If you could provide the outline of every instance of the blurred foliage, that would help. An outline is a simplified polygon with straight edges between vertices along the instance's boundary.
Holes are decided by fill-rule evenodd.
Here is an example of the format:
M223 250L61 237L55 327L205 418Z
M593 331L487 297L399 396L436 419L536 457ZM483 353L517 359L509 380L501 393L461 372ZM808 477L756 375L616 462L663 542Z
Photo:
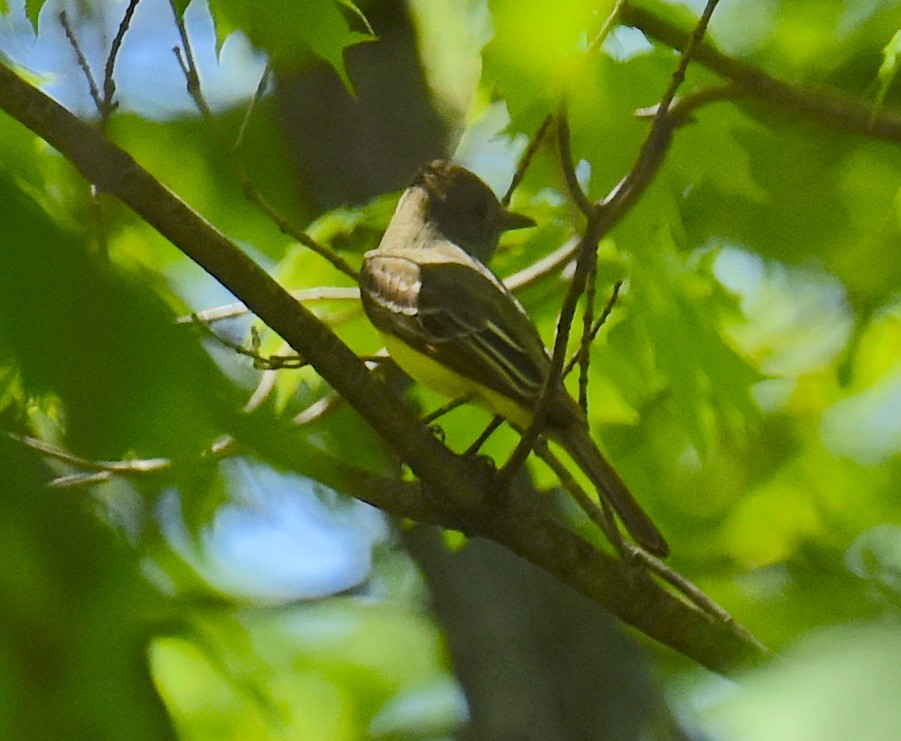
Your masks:
M350 45L374 38L363 15L350 0L307 0L301 5L290 0L276 0L262 4L245 0L221 0L210 4L216 26L219 47L236 29L246 33L253 42L268 53L274 65L281 69L302 64L311 53L329 63L348 87L353 87L345 67L343 52ZM342 9L351 11L358 25L363 25L364 32L352 30L347 14L342 13Z
M336 492L297 482L321 479L328 459L384 471L397 466L375 434L308 369L281 371L272 378L274 390L251 415L240 411L266 374L176 316L230 300L172 246L103 192L95 196L60 156L5 116L0 132L0 428L93 460L170 459L166 470L56 491L46 483L82 468L0 435L5 494L0 500L0 737L434 739L452 734L465 716L439 631L423 609L422 587L411 564ZM614 279L626 281L611 318L592 348L590 419L602 445L673 544L673 563L781 655L726 694L696 669L660 654L679 712L716 738L891 739L901 734L897 705L901 571L901 155L896 144L832 131L778 107L725 101L698 109L693 122L677 132L664 166L642 198L601 246L596 288L603 302ZM537 0L473 0L467 3L414 2L416 22L436 99L458 108L471 96L460 152L492 184L507 179L526 140L566 96L579 174L591 198L601 198L629 170L649 125L633 113L660 100L678 55L632 29L615 28L596 52L586 56L614 3L565 0L551 13ZM897 109L898 1L726 2L716 12L707 38L722 51L794 84L836 87L889 111ZM218 109L215 133L198 115L149 116L132 109L114 114L108 134L181 197L254 254L292 290L348 284L348 278L284 234L246 199L222 140L236 140L247 106ZM242 508L262 534L287 517L266 499L267 489L322 505L307 516L325 527L331 512L358 528L355 577L316 577L317 594L359 593L314 600L257 601L211 577L210 562L239 563L243 540L220 538L225 507ZM255 105L236 155L258 190L286 216L352 261L377 243L397 194L317 215L297 187L276 98L267 94ZM239 32L284 68L323 58L348 85L343 50L374 35L355 5L347 0L265 3L209 0L217 45ZM537 152L513 205L537 218L540 228L510 236L493 265L503 275L527 266L579 232L583 221L567 199L551 137ZM377 352L379 343L354 302L321 300L310 305L361 355ZM554 273L522 289L521 298L550 344L564 282ZM239 441L243 459L291 476L243 479L208 451L227 434ZM449 445L465 449L488 419L479 409L461 408L441 421ZM48 32L60 4L29 1L0 6ZM688 31L693 16L681 3L641 3ZM213 324L214 332L249 347L249 318ZM720 78L693 64L680 94L706 89ZM484 451L503 460L516 436L502 430ZM146 0L124 42L142 33L141 12L172 13ZM284 354L282 342L263 331L262 352ZM412 392L431 410L442 400L417 387ZM315 407L321 414L300 428L289 421ZM162 39L159 59L144 63L177 65ZM435 42L449 28L457 57ZM534 465L538 485L555 485L546 468ZM293 557L272 545L271 569ZM311 593L308 574L298 581L298 595ZM70 84L85 85L73 60Z

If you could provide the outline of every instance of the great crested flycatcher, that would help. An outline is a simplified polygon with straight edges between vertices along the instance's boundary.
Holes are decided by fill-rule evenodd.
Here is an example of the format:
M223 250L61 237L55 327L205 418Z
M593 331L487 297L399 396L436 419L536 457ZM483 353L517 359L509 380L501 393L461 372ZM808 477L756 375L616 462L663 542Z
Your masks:
M487 185L469 170L439 159L422 168L402 196L378 248L365 254L360 278L362 302L370 321L380 332L391 357L411 377L450 397L466 397L502 416L521 431L529 425L550 369L550 358L536 328L520 303L483 263L491 257L502 231L533 225L532 219L505 210ZM580 408L559 381L554 387L543 433L563 447L617 512L629 533L648 551L663 557L670 551L664 538L593 441Z

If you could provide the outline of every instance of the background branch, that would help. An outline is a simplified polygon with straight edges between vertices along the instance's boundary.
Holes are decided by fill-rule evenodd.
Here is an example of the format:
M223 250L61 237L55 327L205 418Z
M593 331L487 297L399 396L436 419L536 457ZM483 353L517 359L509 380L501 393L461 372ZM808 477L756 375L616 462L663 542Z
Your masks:
M830 128L888 141L901 141L901 114L885 110L878 106L833 88L796 85L778 79L758 68L730 57L717 50L708 42L697 43L694 55L696 61L737 84L741 97L749 96L769 105L804 116ZM622 23L639 29L651 38L682 51L690 41L690 33L629 2L621 11L620 18Z

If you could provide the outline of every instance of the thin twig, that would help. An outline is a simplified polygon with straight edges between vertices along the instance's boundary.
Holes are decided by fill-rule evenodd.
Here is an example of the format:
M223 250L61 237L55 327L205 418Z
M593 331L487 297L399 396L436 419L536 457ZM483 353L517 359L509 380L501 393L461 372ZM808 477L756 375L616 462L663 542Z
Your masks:
M692 582L671 568L666 564L651 554L629 543L629 557L640 563L649 571L655 574L673 587L693 604L718 621L728 626L743 638L762 650L765 650L763 644L759 641L741 625L723 608L708 596Z
M343 397L334 393L330 393L312 403L292 418L291 423L297 426L302 426L321 419L340 408L344 403Z
M588 388L590 361L590 353L596 296L597 254L597 250L591 250L593 257L589 270L585 293L585 305L583 313L583 327L582 336L577 354L580 371L579 376L579 405L586 417L588 412ZM565 377L565 366L561 373L561 378Z
M256 90L247 107L238 132L234 146L236 150L241 147L246 130L253 112L257 104L262 97L267 86L271 73L271 66L267 63L262 74Z
M539 147L552 121L552 117L549 113L543 120L520 159L514 176L506 192L501 200L501 204L505 207L509 206L513 194L525 175L527 169Z
M735 82L742 92L734 97L751 97L783 111L806 117L832 129L893 142L901 141L901 112L881 110L872 103L835 88L802 86L773 77L761 69L740 61L721 52L708 43L699 43L695 45L694 60L720 75ZM638 28L648 36L676 49L685 49L689 41L689 33L675 25L632 3L626 4L621 13L622 23Z
M598 209L594 210L581 239L574 277L565 295L558 323L555 343L547 376L534 410L532 418L511 455L499 473L498 486L503 489L508 487L516 473L524 463L541 433L557 386L560 382L570 331L578 300L584 289L591 262L590 254L597 242L596 238Z
M609 504L601 496L599 505L590 497L569 472L567 468L552 452L543 437L536 443L535 452L555 473L563 486L573 497L590 519L598 525L623 559L635 563L639 563L668 583L692 603L714 618L735 628L747 639L762 647L753 636L736 623L730 614L710 598L690 581L657 558L622 537Z
M259 353L260 339L255 327L251 327L252 341L252 348L248 349L242 345L218 334L204 322L196 321L195 325L206 335L221 345L240 355L253 359L254 368L262 370L300 369L307 366L308 362L296 355L286 356L273 355L265 356Z
M578 251L579 238L572 238L560 247L519 271L510 275L503 279L504 283L511 291L515 292L546 277L557 273L574 259Z
M583 191L577 177L571 150L570 133L567 116L564 109L557 115L558 144L562 168L566 185L571 197L583 214L590 216L594 207Z
M588 346L592 343L609 316L617 300L623 282L620 280L614 283L612 292L601 314L592 326L588 335ZM562 377L567 377L579 361L582 350L580 345L580 349L574 353L565 366L562 372Z
M749 97L749 93L739 85L732 82L704 89L690 93L684 96L676 96L670 105L668 117L677 121L679 125L692 121L693 112L704 105L723 101L734 102L744 97ZM636 117L653 119L657 112L659 105L648 108L640 109L635 112Z
M314 288L300 289L291 292L292 296L302 303L310 303L324 300L331 301L359 301L360 296L359 287L335 287L326 286ZM239 317L251 313L243 303L238 302L200 311L178 317L176 322L180 324L187 324L196 322L211 323Z
M617 0L613 8L606 18L599 31L594 38L586 51L586 56L597 52L607 37L619 20L620 15L627 0Z
M112 41L105 65L103 85L103 100L100 109L100 125L101 131L105 131L108 119L117 106L115 99L116 87L114 77L115 65L125 36L130 26L135 11L140 0L130 0L116 34Z
M582 189L575 172L575 161L571 153L570 133L566 111L566 95L564 95L563 102L556 118L558 134L558 143L565 182L568 190L573 200L585 216L590 216L593 206ZM618 21L626 0L617 0L610 12L606 17L599 30L580 59L579 66L588 65Z
M306 233L299 229L289 220L281 215L279 211L257 190L244 170L243 166L239 166L238 178L246 198L253 203L285 234L314 252L326 260L335 268L358 283L359 273L349 263L328 247L319 243Z
M626 557L627 551L626 541L622 537L610 506L603 497L599 498L599 504L592 499L578 483L567 467L554 455L543 438L539 438L536 442L534 448L536 455L548 465L555 474L563 487L570 493L583 511L602 531L621 557Z
M460 397L452 400L422 417L422 422L427 425L430 424L441 417L464 405L470 401L470 399L466 397Z
M335 268L357 282L359 273L346 261L331 249L319 243L303 231L297 228L274 207L255 187L234 146L229 143L219 127L214 115L203 94L194 56L184 21L177 11L174 0L169 0L181 40L182 48L176 47L172 50L186 79L186 88L202 116L209 126L221 149L227 157L233 173L246 198L256 205L283 233L307 247L330 263Z
M75 54L78 64L82 71L88 83L91 97L99 114L103 109L103 101L89 64L80 47L79 43L69 20L67 12L64 10L59 13L58 18L60 23L64 30L67 39Z
M477 453L492 434L504 423L505 419L500 416L495 416L480 434L466 450L463 455L471 456Z
M601 216L601 237L634 204L652 180L662 163L676 128L684 122L684 117L670 115L670 108L679 86L684 79L685 71L701 39L718 0L709 0L686 45L667 89L656 107L649 132L645 139L631 170L598 206Z
M4 432L6 436L36 451L45 456L76 467L95 472L105 472L109 474L120 475L155 473L172 465L172 461L165 458L139 459L115 461L86 459L55 447L39 439L32 437L8 432Z

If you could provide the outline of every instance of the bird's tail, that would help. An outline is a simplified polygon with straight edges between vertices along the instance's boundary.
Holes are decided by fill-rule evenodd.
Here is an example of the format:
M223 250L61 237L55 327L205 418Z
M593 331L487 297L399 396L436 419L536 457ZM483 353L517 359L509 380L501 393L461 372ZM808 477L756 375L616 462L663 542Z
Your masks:
M563 427L547 430L551 437L562 446L590 479L597 489L599 496L603 496L616 512L627 530L639 545L649 552L662 558L669 554L669 546L657 527L635 499L624 482L604 457L590 436L587 427L580 423L573 423Z

